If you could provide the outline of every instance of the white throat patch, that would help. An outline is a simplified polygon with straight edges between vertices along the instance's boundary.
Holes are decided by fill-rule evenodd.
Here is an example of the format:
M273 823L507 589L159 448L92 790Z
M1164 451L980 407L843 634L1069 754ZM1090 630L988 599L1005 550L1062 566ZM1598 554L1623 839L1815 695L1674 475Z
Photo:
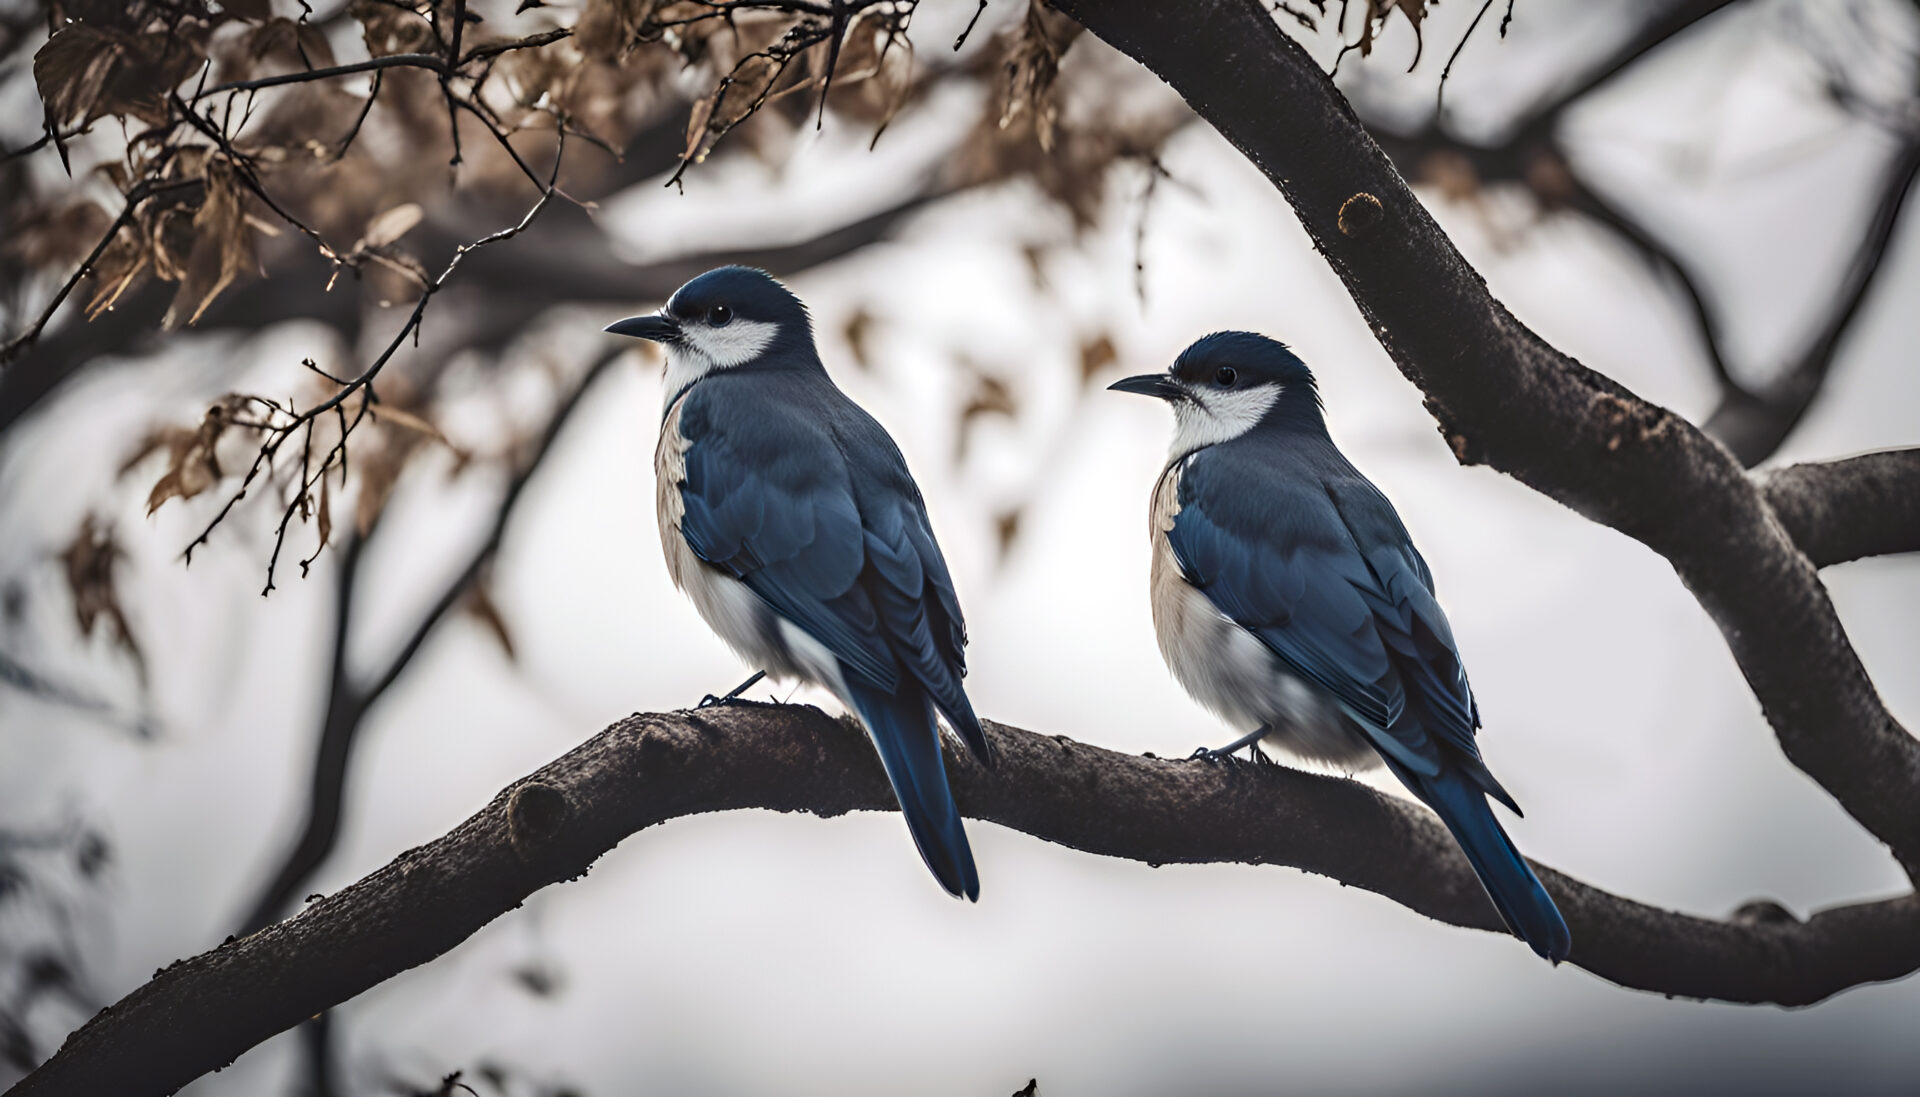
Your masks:
M664 345L666 362L665 398L670 401L688 386L713 371L737 367L755 359L771 344L779 327L776 323L737 318L725 327L713 328L698 320L683 324L681 339Z
M1174 401L1175 429L1169 455L1169 463L1203 448L1239 437L1254 427L1270 411L1285 387L1275 382L1236 390L1207 390L1193 394L1191 399Z

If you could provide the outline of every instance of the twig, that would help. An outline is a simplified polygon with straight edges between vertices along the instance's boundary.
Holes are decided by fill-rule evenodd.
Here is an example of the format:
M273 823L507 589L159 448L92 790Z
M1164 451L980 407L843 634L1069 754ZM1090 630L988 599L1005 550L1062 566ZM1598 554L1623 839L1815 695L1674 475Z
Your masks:
M122 228L128 224L141 204L156 195L201 185L200 179L159 183L144 181L136 184L128 193L122 210L88 255L63 284L35 321L0 349L0 370L4 368L13 358L39 338L44 328L81 279L89 272Z

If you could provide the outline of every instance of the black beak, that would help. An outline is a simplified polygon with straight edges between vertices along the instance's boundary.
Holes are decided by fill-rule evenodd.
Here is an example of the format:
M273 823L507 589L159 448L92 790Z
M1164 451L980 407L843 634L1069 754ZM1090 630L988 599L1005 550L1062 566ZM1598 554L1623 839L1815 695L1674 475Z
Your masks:
M661 343L673 342L680 338L681 330L679 323L667 315L656 313L621 320L604 328L606 332L639 338Z
M1186 392L1166 373L1132 376L1109 385L1109 390L1143 395L1169 401L1186 398Z

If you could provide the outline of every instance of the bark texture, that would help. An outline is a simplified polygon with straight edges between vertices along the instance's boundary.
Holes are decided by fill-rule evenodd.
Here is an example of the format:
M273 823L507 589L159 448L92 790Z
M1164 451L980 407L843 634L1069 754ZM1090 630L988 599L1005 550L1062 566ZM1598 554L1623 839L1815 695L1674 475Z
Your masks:
M741 703L713 710L632 716L511 786L456 829L287 920L170 967L72 1035L56 1055L18 1085L12 1096L168 1094L253 1046L455 946L541 888L583 876L597 858L637 831L680 816L749 807L834 817L855 810L897 811L877 758L861 730L809 707ZM1159 864L1229 862L1297 867L1376 892L1438 921L1505 932L1470 868L1438 822L1422 808L1348 780L1249 763L1174 761L1120 754L1070 740L988 723L999 764L993 772L949 751L948 764L962 813L1086 852ZM1912 896L1832 909L1800 921L1773 902L1751 902L1725 922L1668 912L1620 898L1543 867L1540 874L1573 928L1575 964L1621 985L1686 997L1804 1005L1861 982L1897 978L1920 967L1920 906ZM899 871L920 872L903 837Z

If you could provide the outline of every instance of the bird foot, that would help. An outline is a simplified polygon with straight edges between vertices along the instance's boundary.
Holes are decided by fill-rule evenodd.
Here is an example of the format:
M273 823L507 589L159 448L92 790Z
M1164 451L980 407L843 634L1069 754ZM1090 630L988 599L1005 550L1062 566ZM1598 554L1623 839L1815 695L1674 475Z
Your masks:
M696 710L726 705L738 700L744 692L765 677L765 670L756 672L746 680L723 696L717 696L710 694L704 695L697 705Z
M1189 761L1206 760L1231 759L1234 753L1243 748L1248 748L1253 764L1275 764L1258 748L1259 741L1269 732L1265 725L1255 731L1220 748L1199 748L1187 757Z

